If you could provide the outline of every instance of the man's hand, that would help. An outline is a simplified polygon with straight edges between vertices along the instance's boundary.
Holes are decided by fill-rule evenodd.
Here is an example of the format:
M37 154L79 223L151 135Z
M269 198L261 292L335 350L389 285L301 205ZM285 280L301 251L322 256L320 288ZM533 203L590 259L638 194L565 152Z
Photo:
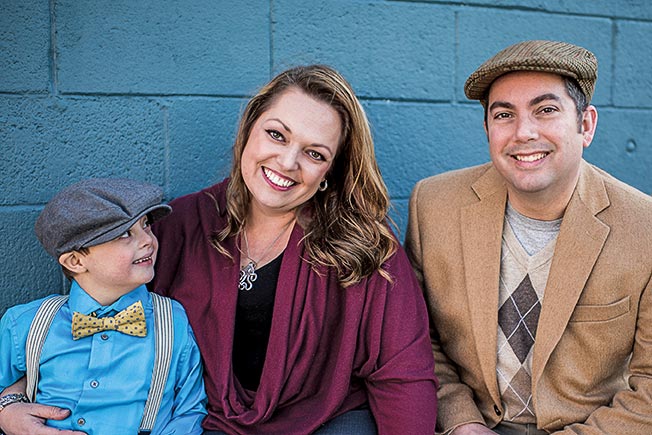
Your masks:
M45 420L61 420L66 418L71 411L55 407L29 403L15 403L7 406L0 413L0 428L8 435L86 435L83 432L71 431L66 430L62 431L55 428L44 426Z
M496 435L496 433L485 426L481 424L475 423L469 423L460 426L455 429L451 433L451 435Z

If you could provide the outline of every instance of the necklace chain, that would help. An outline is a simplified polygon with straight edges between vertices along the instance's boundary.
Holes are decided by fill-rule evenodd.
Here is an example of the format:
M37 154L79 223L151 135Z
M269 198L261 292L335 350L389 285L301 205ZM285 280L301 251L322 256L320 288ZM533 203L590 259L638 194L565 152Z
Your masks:
M246 229L243 229L243 233L245 244L245 251L244 253L240 250L246 257L249 261L245 266L241 267L239 275L239 283L238 288L242 291L248 291L252 289L253 283L258 277L256 270L257 264L265 258L272 248L285 232L290 225L295 221L291 219L282 229L281 231L265 249L257 262L250 255Z

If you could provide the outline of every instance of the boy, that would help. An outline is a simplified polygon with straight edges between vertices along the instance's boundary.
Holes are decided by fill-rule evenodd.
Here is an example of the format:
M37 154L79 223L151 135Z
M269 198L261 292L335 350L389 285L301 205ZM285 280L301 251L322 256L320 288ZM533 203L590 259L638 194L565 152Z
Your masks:
M69 297L55 296L10 308L0 322L0 391L27 375L27 395L39 403L70 409L70 415L62 421L48 420L48 426L96 435L149 433L156 434L202 434L201 423L206 413L200 354L183 308L176 302L148 293L145 286L153 277L158 245L149 225L170 213L171 207L161 203L162 194L159 188L149 184L123 179L89 179L75 184L63 190L48 203L38 218L35 227L36 235L43 246L62 266L64 272L72 281ZM13 403L28 401L22 393L0 397L0 409Z

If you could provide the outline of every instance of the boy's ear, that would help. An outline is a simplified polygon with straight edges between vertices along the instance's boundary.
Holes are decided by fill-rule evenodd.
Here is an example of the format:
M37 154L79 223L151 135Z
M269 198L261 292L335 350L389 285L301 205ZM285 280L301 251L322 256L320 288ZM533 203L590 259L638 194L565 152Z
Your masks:
M71 251L61 255L58 260L61 265L73 273L77 274L87 271L83 263L83 257L79 252L75 251Z

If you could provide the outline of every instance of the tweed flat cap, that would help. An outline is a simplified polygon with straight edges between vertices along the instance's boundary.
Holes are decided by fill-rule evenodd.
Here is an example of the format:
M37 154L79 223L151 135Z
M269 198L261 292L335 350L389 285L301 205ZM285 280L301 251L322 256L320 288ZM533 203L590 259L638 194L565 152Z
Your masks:
M49 254L58 259L64 253L90 247L110 241L122 235L144 215L151 214L153 222L171 213L171 207L161 203L163 195L162 190L157 186L147 183L127 179L107 178L94 178L81 181L65 188L51 199L38 217L35 226L36 236Z
M485 62L467 78L464 88L465 93L468 98L474 100L482 100L486 98L486 94L493 81L503 74L518 71L529 71L548 72L570 77L576 80L587 99L587 103L591 101L597 78L597 59L593 53L581 47L563 42L539 40L532 40L518 43L504 49Z

